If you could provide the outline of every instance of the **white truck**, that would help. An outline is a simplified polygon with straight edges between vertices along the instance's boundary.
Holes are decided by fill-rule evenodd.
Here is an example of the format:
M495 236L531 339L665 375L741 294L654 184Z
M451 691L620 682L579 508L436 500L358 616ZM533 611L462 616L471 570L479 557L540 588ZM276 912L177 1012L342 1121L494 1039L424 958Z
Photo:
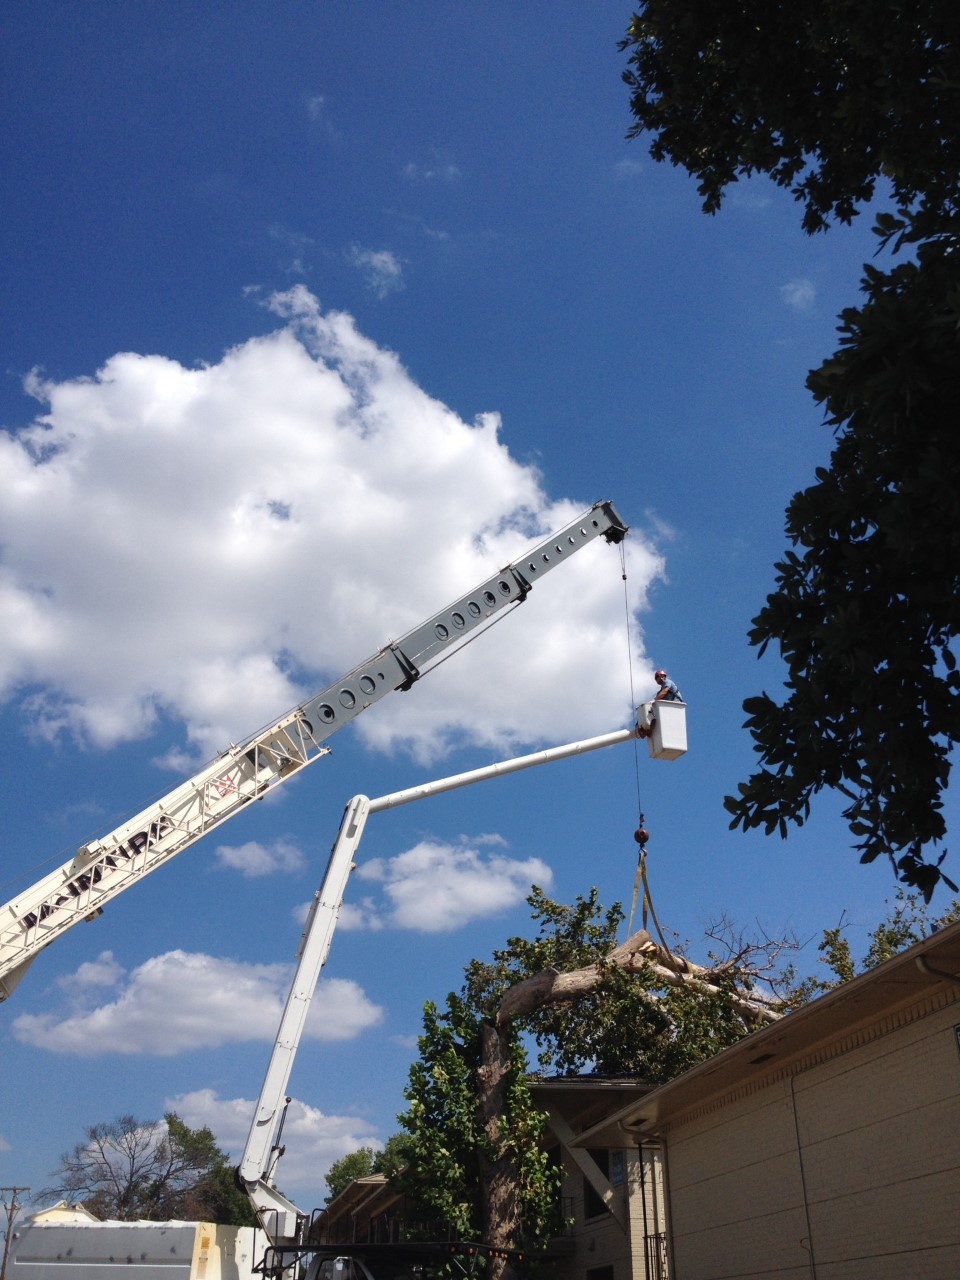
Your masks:
M95 1280L213 1280L260 1280L262 1273L256 1269L256 1260L264 1254L254 1227L225 1226L207 1222L98 1221L84 1211L58 1206L30 1217L17 1231L5 1273L7 1280Z

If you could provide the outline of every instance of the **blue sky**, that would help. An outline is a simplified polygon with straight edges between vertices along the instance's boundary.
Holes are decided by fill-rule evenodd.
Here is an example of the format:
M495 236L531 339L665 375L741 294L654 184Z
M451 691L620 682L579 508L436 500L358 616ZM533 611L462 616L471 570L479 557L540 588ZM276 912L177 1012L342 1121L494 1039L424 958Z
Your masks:
M624 745L373 817L294 1076L281 1183L305 1209L321 1202L330 1161L393 1133L424 1002L459 986L464 966L527 927L530 882L567 901L597 885L604 903L632 896L638 798L651 832L650 878L659 919L704 958L704 931L724 913L744 927L797 935L801 970L815 970L820 932L844 920L856 948L894 890L888 867L860 868L831 797L787 841L729 832L721 800L752 768L741 700L780 681L776 657L758 663L745 638L783 548L783 506L828 456L831 442L803 379L834 347L837 312L855 301L861 264L874 250L866 223L808 240L791 199L761 181L740 185L715 219L702 215L693 183L633 143L618 42L631 13L619 4L405 4L67 5L8 6L0 50L4 112L0 410L0 714L7 757L0 828L5 902L234 741L249 736L600 498L612 499L629 525L626 591L616 551L597 543L541 583L521 610L408 694L391 696L330 742L333 754L172 862L46 950L0 1013L0 1183L41 1187L87 1126L127 1113L151 1120L171 1108L239 1155L266 1064L303 919L349 796L378 795L518 753L618 729L666 665L689 701L689 754L668 764Z

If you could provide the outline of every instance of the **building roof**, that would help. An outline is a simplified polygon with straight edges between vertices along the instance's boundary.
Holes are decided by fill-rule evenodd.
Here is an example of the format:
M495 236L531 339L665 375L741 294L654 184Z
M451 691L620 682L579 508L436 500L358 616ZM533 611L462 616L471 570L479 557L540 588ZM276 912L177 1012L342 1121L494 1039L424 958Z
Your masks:
M605 1147L621 1148L630 1142L617 1127L617 1117L630 1112L635 1104L651 1090L652 1086L633 1077L586 1074L577 1076L542 1079L531 1082L531 1093L536 1104L560 1115L576 1136L573 1146L594 1148Z
M612 1114L589 1134L582 1134L578 1145L624 1146L654 1135L663 1123L747 1083L776 1078L798 1061L850 1034L921 1000L952 991L951 1000L960 997L960 921L942 929L875 968L856 977L746 1037L673 1080L647 1092L643 1098Z

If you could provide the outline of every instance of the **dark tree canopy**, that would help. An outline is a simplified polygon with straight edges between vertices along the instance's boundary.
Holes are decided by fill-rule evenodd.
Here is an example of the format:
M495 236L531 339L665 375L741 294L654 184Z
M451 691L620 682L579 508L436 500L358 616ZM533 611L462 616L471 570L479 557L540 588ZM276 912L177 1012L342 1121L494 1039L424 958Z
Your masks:
M938 216L955 215L960 155L958 84L960 80L960 9L949 0L650 0L635 15L622 46L630 55L624 78L631 90L632 136L650 132L652 157L682 166L697 179L706 212L717 211L726 188L740 177L760 172L794 193L804 206L803 225L809 232L821 229L832 219L849 222L885 179L899 208L917 203Z
M850 801L844 811L863 862L887 856L901 879L929 897L942 874L943 805L953 747L960 738L960 682L954 657L960 628L960 434L956 426L960 373L960 6L952 0L734 0L646 0L625 38L635 135L649 131L653 157L682 166L697 178L706 212L717 211L726 188L743 175L766 174L802 202L804 228L812 232L851 218L873 199L881 248L905 255L891 270L866 266L860 304L841 313L839 350L808 377L810 388L836 438L830 464L787 507L786 533L793 547L776 567L776 584L748 637L761 653L774 642L786 664L786 697L781 704L766 692L743 703L762 767L725 802L735 825L781 832L809 816L811 798L824 788L836 789Z
M808 379L832 426L844 424L828 468L818 468L817 483L795 496L787 510L787 533L802 553L790 551L777 567L777 589L756 619L749 639L761 649L777 641L788 669L788 698L780 706L766 693L743 704L764 766L728 804L738 821L771 829L788 819L803 821L813 793L828 785L850 799L844 811L864 862L889 853L905 881L929 894L937 880L937 866L925 865L924 850L946 836L942 799L949 778L951 746L960 739L960 682L952 649L960 630L960 432L953 424L960 398L960 291L948 289L957 267L939 255L924 266L905 262L888 275L868 268L865 305L842 314L842 350Z

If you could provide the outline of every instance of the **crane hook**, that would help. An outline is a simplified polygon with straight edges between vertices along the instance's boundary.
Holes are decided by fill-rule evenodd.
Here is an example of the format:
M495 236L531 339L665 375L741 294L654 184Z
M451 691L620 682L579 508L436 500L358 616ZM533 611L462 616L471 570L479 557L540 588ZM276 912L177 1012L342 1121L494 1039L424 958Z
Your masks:
M634 838L636 842L640 847L641 858L645 852L645 847L649 839L649 831L644 827L645 816L642 812L640 815L640 825L634 833Z

